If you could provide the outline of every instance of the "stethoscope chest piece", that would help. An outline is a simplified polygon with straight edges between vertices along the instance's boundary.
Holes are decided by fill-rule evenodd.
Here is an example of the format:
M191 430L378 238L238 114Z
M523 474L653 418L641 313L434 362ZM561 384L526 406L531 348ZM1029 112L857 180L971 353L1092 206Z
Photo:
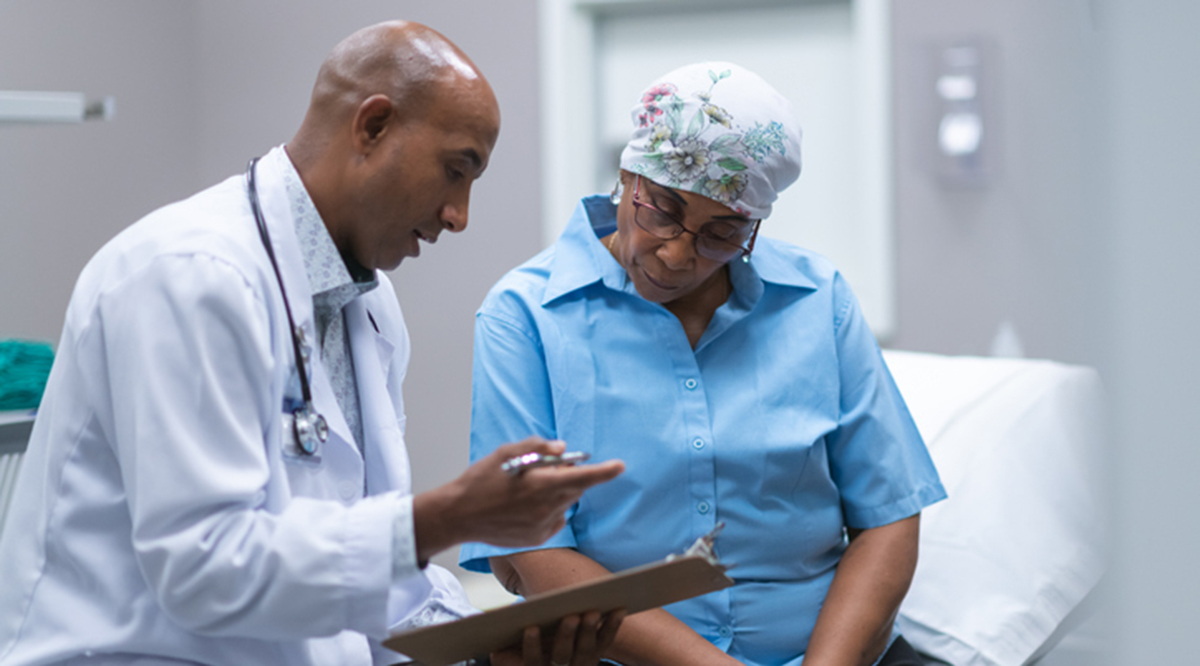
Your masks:
M328 429L327 422L321 414L314 412L308 403L293 412L293 434L298 449L302 454L311 456L316 453L321 443L325 442L328 437Z

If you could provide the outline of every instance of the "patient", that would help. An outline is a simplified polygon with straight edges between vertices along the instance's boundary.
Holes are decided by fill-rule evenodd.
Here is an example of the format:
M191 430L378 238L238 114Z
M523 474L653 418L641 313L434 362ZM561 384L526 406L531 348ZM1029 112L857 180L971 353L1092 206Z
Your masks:
M623 458L628 471L611 483L592 489L568 512L566 528L537 549L512 550L471 543L461 550L464 567L493 572L512 591L529 596L662 558L724 522L716 550L737 582L732 588L626 618L607 657L626 664L920 664L892 625L916 565L920 510L946 496L930 458L846 281L826 259L806 250L757 235L778 194L800 176L800 131L788 101L752 72L727 63L702 63L672 71L649 86L633 109L634 135L622 153L618 185L612 195L584 198L556 244L505 276L488 295L477 316L471 458L486 456L497 444L533 435L561 439L596 459Z

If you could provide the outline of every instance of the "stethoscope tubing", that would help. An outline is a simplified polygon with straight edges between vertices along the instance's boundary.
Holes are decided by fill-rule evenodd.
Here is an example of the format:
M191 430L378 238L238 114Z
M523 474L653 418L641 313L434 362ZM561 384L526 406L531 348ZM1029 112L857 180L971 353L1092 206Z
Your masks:
M260 158L255 156L248 164L247 173L249 202L263 244L278 282L288 321L294 356L302 392L303 407L293 412L295 418L299 419L303 415L313 415L318 421L323 421L323 417L313 409L312 395L300 342L280 268L278 264L257 193L256 180L256 165ZM310 455L315 452L302 444L300 434L296 432L298 448L303 454Z

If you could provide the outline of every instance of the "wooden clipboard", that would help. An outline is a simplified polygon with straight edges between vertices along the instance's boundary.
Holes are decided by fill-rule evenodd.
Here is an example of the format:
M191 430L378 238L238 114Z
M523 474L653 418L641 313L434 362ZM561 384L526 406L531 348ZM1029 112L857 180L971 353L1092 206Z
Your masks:
M662 561L633 568L581 584L530 597L523 601L451 622L396 633L384 641L384 646L429 666L444 666L491 653L520 643L525 627L537 625L545 632L553 632L561 617L595 610L603 613L623 607L631 614L673 603L732 586L734 582L725 575L725 567L703 554L674 555Z

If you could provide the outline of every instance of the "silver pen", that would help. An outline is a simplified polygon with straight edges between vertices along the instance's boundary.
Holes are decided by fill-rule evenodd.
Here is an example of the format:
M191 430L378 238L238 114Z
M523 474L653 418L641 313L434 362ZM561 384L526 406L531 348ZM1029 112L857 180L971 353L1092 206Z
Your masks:
M566 452L561 455L544 455L534 452L511 458L500 465L501 470L513 476L517 476L525 470L540 467L566 465L570 466L587 460L591 457L587 452Z

